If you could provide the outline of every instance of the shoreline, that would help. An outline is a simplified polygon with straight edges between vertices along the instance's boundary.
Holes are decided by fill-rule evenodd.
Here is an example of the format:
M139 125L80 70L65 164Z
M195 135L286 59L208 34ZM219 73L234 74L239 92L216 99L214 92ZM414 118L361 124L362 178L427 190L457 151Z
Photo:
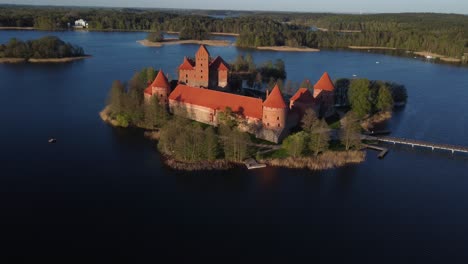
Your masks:
M30 59L22 58L0 58L0 63L12 63L10 64L17 63L63 63L70 62L78 60L81 60L92 57L91 55L86 55L84 56L75 57L55 58L48 58L40 59L28 58Z
M266 164L273 167L278 167L292 169L308 169L314 171L318 171L322 170L333 169L345 166L355 164L359 164L365 161L366 157L366 151L326 151L318 156L306 157L300 157L296 158L290 157L282 159L267 159L259 160L258 162Z
M447 56L439 54L426 51L420 51L416 52L413 52L413 54L423 57L427 58L430 57L434 59L440 59L441 61L453 63L460 63L461 61L461 59L459 59L452 57Z
M348 46L349 49L360 50L391 50L397 50L396 48L386 47L370 46Z
M286 52L318 52L321 50L319 49L303 47L299 47L281 46L258 46L260 47L256 47L256 49L261 50L279 51Z
M213 46L218 46L225 47L230 46L233 44L229 41L225 40L186 40L172 39L168 39L162 42L152 42L148 40L144 39L146 40L137 40L136 42L146 47L161 47L165 45L187 44L193 44Z
M366 157L366 152L362 151L328 151L318 156L293 158L292 156L284 159L266 159L258 160L258 162L266 164L273 167L280 167L294 169L324 170L331 169L364 162ZM244 166L245 164L221 159L212 161L188 162L177 160L158 151L162 158L165 165L172 169L180 171L223 171ZM121 127L116 120L109 117L109 108L107 105L99 114L100 118L106 123L114 127ZM159 131L153 130L155 131L144 131L144 137L154 141L158 140L160 135Z

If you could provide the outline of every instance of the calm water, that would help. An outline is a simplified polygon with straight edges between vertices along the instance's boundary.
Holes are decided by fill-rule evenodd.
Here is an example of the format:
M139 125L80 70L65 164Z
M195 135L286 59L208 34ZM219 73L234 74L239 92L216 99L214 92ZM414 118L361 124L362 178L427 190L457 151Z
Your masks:
M145 38L146 33L109 33L61 32L54 35L84 47L86 52L93 55L91 59L60 65L0 65L0 158L1 162L0 191L0 214L2 249L2 256L17 255L30 257L43 256L116 256L135 261L151 259L151 263L170 255L175 260L194 260L205 256L224 261L229 259L219 257L228 255L234 261L305 259L309 262L396 263L435 262L440 263L467 263L468 256L468 156L400 147L392 148L385 160L378 160L375 153L370 152L366 162L360 165L322 172L268 168L255 171L240 169L227 172L179 173L163 167L153 144L144 138L141 131L114 129L99 120L98 113L103 107L109 87L114 79L128 80L136 70L148 66L164 69L173 76L184 55L194 55L198 45L178 45L155 48L142 47L134 41ZM420 60L357 52L327 51L316 53L287 53L250 50L256 61L281 58L285 61L289 78L298 81L308 78L315 82L327 70L333 78L357 76L401 82L408 87L409 103L389 124L392 135L468 146L468 115L466 110L468 94L468 69L428 63ZM11 36L29 40L49 33L35 31L0 31L0 43L6 42ZM209 47L211 55L221 55L228 61L247 51L231 47ZM57 137L58 143L52 146L47 143L49 137Z

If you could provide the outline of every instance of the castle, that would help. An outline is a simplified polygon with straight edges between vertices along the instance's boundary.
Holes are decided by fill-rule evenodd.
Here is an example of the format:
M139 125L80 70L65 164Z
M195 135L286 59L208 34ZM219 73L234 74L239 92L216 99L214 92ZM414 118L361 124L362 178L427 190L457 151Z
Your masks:
M173 91L163 71L159 71L154 81L144 91L145 100L148 100L154 96L158 97L160 103L168 107L170 112L177 115L182 114L193 120L218 127L220 114L229 107L239 120L239 127L243 130L256 135L255 137L278 143L288 134L290 129L298 125L302 116L307 109L312 109L318 112L328 111L333 108L334 92L334 86L328 73L324 73L320 80L315 84L313 94L308 88L300 88L291 98L287 105L278 86L267 92L265 100L257 98L228 93L205 88L228 87L229 66L220 56L211 61L208 50L202 45L196 54L195 62L185 57L183 62L179 67L179 82Z

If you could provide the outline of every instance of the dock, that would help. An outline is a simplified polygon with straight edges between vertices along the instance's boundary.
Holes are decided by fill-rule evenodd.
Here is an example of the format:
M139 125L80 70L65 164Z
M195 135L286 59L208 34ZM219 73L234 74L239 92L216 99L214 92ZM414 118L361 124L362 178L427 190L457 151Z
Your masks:
M390 137L363 136L362 139L382 142L394 144L405 145L413 147L417 147L428 148L432 150L440 150L449 151L453 154L457 152L458 153L468 153L468 147L463 146L459 146L447 144L431 143L431 142L416 140L402 138Z
M262 164L258 163L255 159L251 158L246 160L245 159L244 163L249 170L254 169L265 168L266 166L266 164Z
M369 149L373 150L380 151L380 152L377 157L380 159L382 159L388 154L389 150L386 148L380 147L375 145L363 144L363 147Z

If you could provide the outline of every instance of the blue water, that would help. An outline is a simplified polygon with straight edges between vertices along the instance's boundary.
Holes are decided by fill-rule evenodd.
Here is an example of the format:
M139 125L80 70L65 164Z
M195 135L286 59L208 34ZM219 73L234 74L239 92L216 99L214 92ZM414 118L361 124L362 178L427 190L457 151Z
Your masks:
M136 70L149 66L164 70L173 77L184 56L194 56L198 45L170 45L159 48L146 48L135 42L145 37L146 33L51 32L33 31L0 31L0 44L15 36L24 40L52 34L83 47L93 58L62 65L38 65L32 64L0 65L0 146L1 174L0 178L1 240L8 243L4 249L7 255L34 256L93 255L122 257L133 261L150 259L154 262L170 255L176 260L196 260L203 257L232 256L233 260L286 260L290 262L305 256L312 262L334 262L413 263L417 262L462 263L467 262L468 230L468 157L464 155L391 146L391 153L383 160L378 160L375 153L369 152L365 163L322 172L268 168L254 171L239 169L227 172L181 173L164 167L153 143L143 138L141 131L110 128L99 119L98 113L104 106L109 88L115 79L128 80ZM221 55L229 62L239 54L251 53L256 62L280 58L285 61L289 79L299 82L306 78L314 82L327 70L333 78L356 76L398 82L406 85L409 97L407 106L395 114L388 127L396 136L468 146L466 103L468 95L468 68L429 63L421 60L368 53L341 51L323 51L316 53L289 53L239 49L233 47L208 47L212 56ZM59 142L54 145L46 144L49 137L56 137Z

